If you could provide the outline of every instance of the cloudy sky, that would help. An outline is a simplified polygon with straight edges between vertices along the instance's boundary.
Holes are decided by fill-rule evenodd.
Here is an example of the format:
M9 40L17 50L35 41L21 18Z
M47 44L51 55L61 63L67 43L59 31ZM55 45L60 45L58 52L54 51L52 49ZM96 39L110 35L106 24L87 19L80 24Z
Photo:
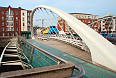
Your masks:
M35 7L39 5L45 5L55 7L64 11L68 13L84 13L88 14L97 15L100 17L101 17L108 14L109 11L109 14L116 15L116 8L115 10L116 4L116 0L0 0L0 6L4 7L8 7L9 5L14 8L21 7L28 10L33 10L34 8Z

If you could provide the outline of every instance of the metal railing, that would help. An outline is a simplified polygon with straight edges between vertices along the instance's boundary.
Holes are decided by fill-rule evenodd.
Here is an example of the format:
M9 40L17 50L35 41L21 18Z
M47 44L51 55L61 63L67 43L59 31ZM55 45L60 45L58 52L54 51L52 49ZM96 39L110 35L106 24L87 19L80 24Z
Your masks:
M64 64L67 63L68 61L61 58L55 55L52 54L49 52L31 43L28 41L20 36L18 37L18 46L20 46L19 49L20 49L25 53L24 51L26 49L26 47L23 47L27 45L28 48L30 48L30 45L32 48L31 48L32 51L31 51L31 53L28 53L30 56L27 55L27 56L23 56L26 57L28 59L28 62L26 63L27 64L27 69L30 68L29 66L31 66L31 68L33 68L33 66L31 65L33 61L33 59L36 60L37 58L34 57L34 53L36 53L37 50L39 50L40 53L41 53L40 55L43 54L44 55L44 57L47 57L47 59L49 58L50 59L58 64ZM82 78L84 75L85 73L84 69L78 65L75 65L74 69L78 71L79 72L72 76L72 77L67 77L67 78ZM20 45L23 44L24 46L22 46L22 49L20 48L21 47ZM41 58L42 56L41 57L38 56L37 57L41 58L41 59L43 59ZM27 44L28 44L28 45ZM35 50L36 50L36 51ZM34 57L34 58L33 57ZM40 60L40 59L39 59ZM36 61L37 62L37 61ZM48 61L49 62L49 61ZM27 63L28 63L28 64ZM40 67L41 67L41 66Z
M12 41L8 43L5 47L1 55L0 60L0 65L1 67L3 57L5 53L6 49L10 44Z
M78 47L79 48L85 51L90 53L90 51L88 47L82 39L78 36L74 36L61 34L62 35L56 34L52 35L54 34L45 34L43 35L39 35L38 38L44 38L42 37L47 38L59 40L63 42L71 44Z

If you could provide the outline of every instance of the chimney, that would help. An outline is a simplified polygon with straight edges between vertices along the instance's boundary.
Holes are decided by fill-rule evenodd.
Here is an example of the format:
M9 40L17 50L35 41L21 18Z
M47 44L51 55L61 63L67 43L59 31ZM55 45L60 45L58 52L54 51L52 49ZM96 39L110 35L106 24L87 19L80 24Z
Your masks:
M19 7L19 10L21 10L21 7Z

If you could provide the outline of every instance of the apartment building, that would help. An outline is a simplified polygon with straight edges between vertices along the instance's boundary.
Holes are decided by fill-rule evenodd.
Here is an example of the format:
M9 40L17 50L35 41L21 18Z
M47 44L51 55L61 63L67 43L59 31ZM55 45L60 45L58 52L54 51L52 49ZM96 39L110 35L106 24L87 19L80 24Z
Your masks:
M31 10L27 10L23 9L20 7L16 8L12 8L11 6L7 7L0 7L0 36L4 36L2 37L7 36L12 36L21 35L21 32L24 31L30 31L30 27L31 29L30 24L30 14L32 11Z
M95 30L96 32L100 32L100 22L95 23L93 22L98 21L98 15L94 15L81 13L68 13L73 16L79 20L87 25L91 28ZM68 24L64 21L66 20L64 20L59 17L57 18L58 22L57 27L58 25L58 31L62 31L60 30L63 29L63 31L67 33L69 31L70 29L73 33L73 31L69 26L69 30L67 28ZM92 24L93 23L95 24ZM61 28L61 26L62 26L62 27Z
M102 17L101 17L98 19L102 21L100 22L101 24L101 33L115 33L116 31L116 16L114 16L109 14L107 15L106 15Z

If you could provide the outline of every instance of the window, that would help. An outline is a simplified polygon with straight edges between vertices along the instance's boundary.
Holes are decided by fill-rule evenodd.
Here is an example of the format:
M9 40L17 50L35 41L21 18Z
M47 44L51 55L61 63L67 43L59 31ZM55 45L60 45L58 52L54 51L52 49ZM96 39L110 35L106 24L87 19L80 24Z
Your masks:
M30 13L28 13L28 16L30 16Z
M2 36L5 36L4 32L3 34L2 32Z
M7 22L7 26L9 26L9 22Z
M30 18L28 18L28 21L30 21Z
M17 26L16 31L18 31L18 27Z
M15 32L16 36L18 36L18 34L19 33Z
M2 10L1 12L2 16L4 13Z
M94 19L96 19L96 16L94 16Z
M10 26L13 26L13 22L10 22Z
M78 18L78 15L75 16Z
M13 21L13 17L11 17L10 20Z
M86 16L85 17L86 19Z
M88 23L90 23L90 20L88 20Z
M93 19L93 16L91 16L91 19Z
M18 17L16 17L16 21L18 21Z
M6 13L6 15L9 15L9 10L7 10Z
M90 19L90 16L88 16L88 19Z
M4 31L4 27L2 27L2 31Z
M28 22L28 26L30 26L30 22Z
M16 22L16 26L18 26L18 22Z
M18 15L17 11L16 14L17 15Z
M83 18L84 18L83 14L82 17Z
M81 21L84 22L84 20Z
M13 16L13 12L10 8L10 15Z
M9 36L9 33L7 33L7 36Z
M4 21L4 17L2 17L2 21Z
M24 18L23 16L23 20L24 22Z
M26 26L24 24L23 22L23 26Z
M24 16L24 13L23 14Z
M23 26L23 30L24 32L24 28Z
M86 20L85 21L86 23Z
M11 31L14 31L14 29L15 28L11 27Z
M10 27L7 27L7 31L10 31Z
M12 33L12 36L14 36L14 33Z
M4 22L2 22L2 26L4 26Z
M8 17L6 17L7 22L8 21Z

